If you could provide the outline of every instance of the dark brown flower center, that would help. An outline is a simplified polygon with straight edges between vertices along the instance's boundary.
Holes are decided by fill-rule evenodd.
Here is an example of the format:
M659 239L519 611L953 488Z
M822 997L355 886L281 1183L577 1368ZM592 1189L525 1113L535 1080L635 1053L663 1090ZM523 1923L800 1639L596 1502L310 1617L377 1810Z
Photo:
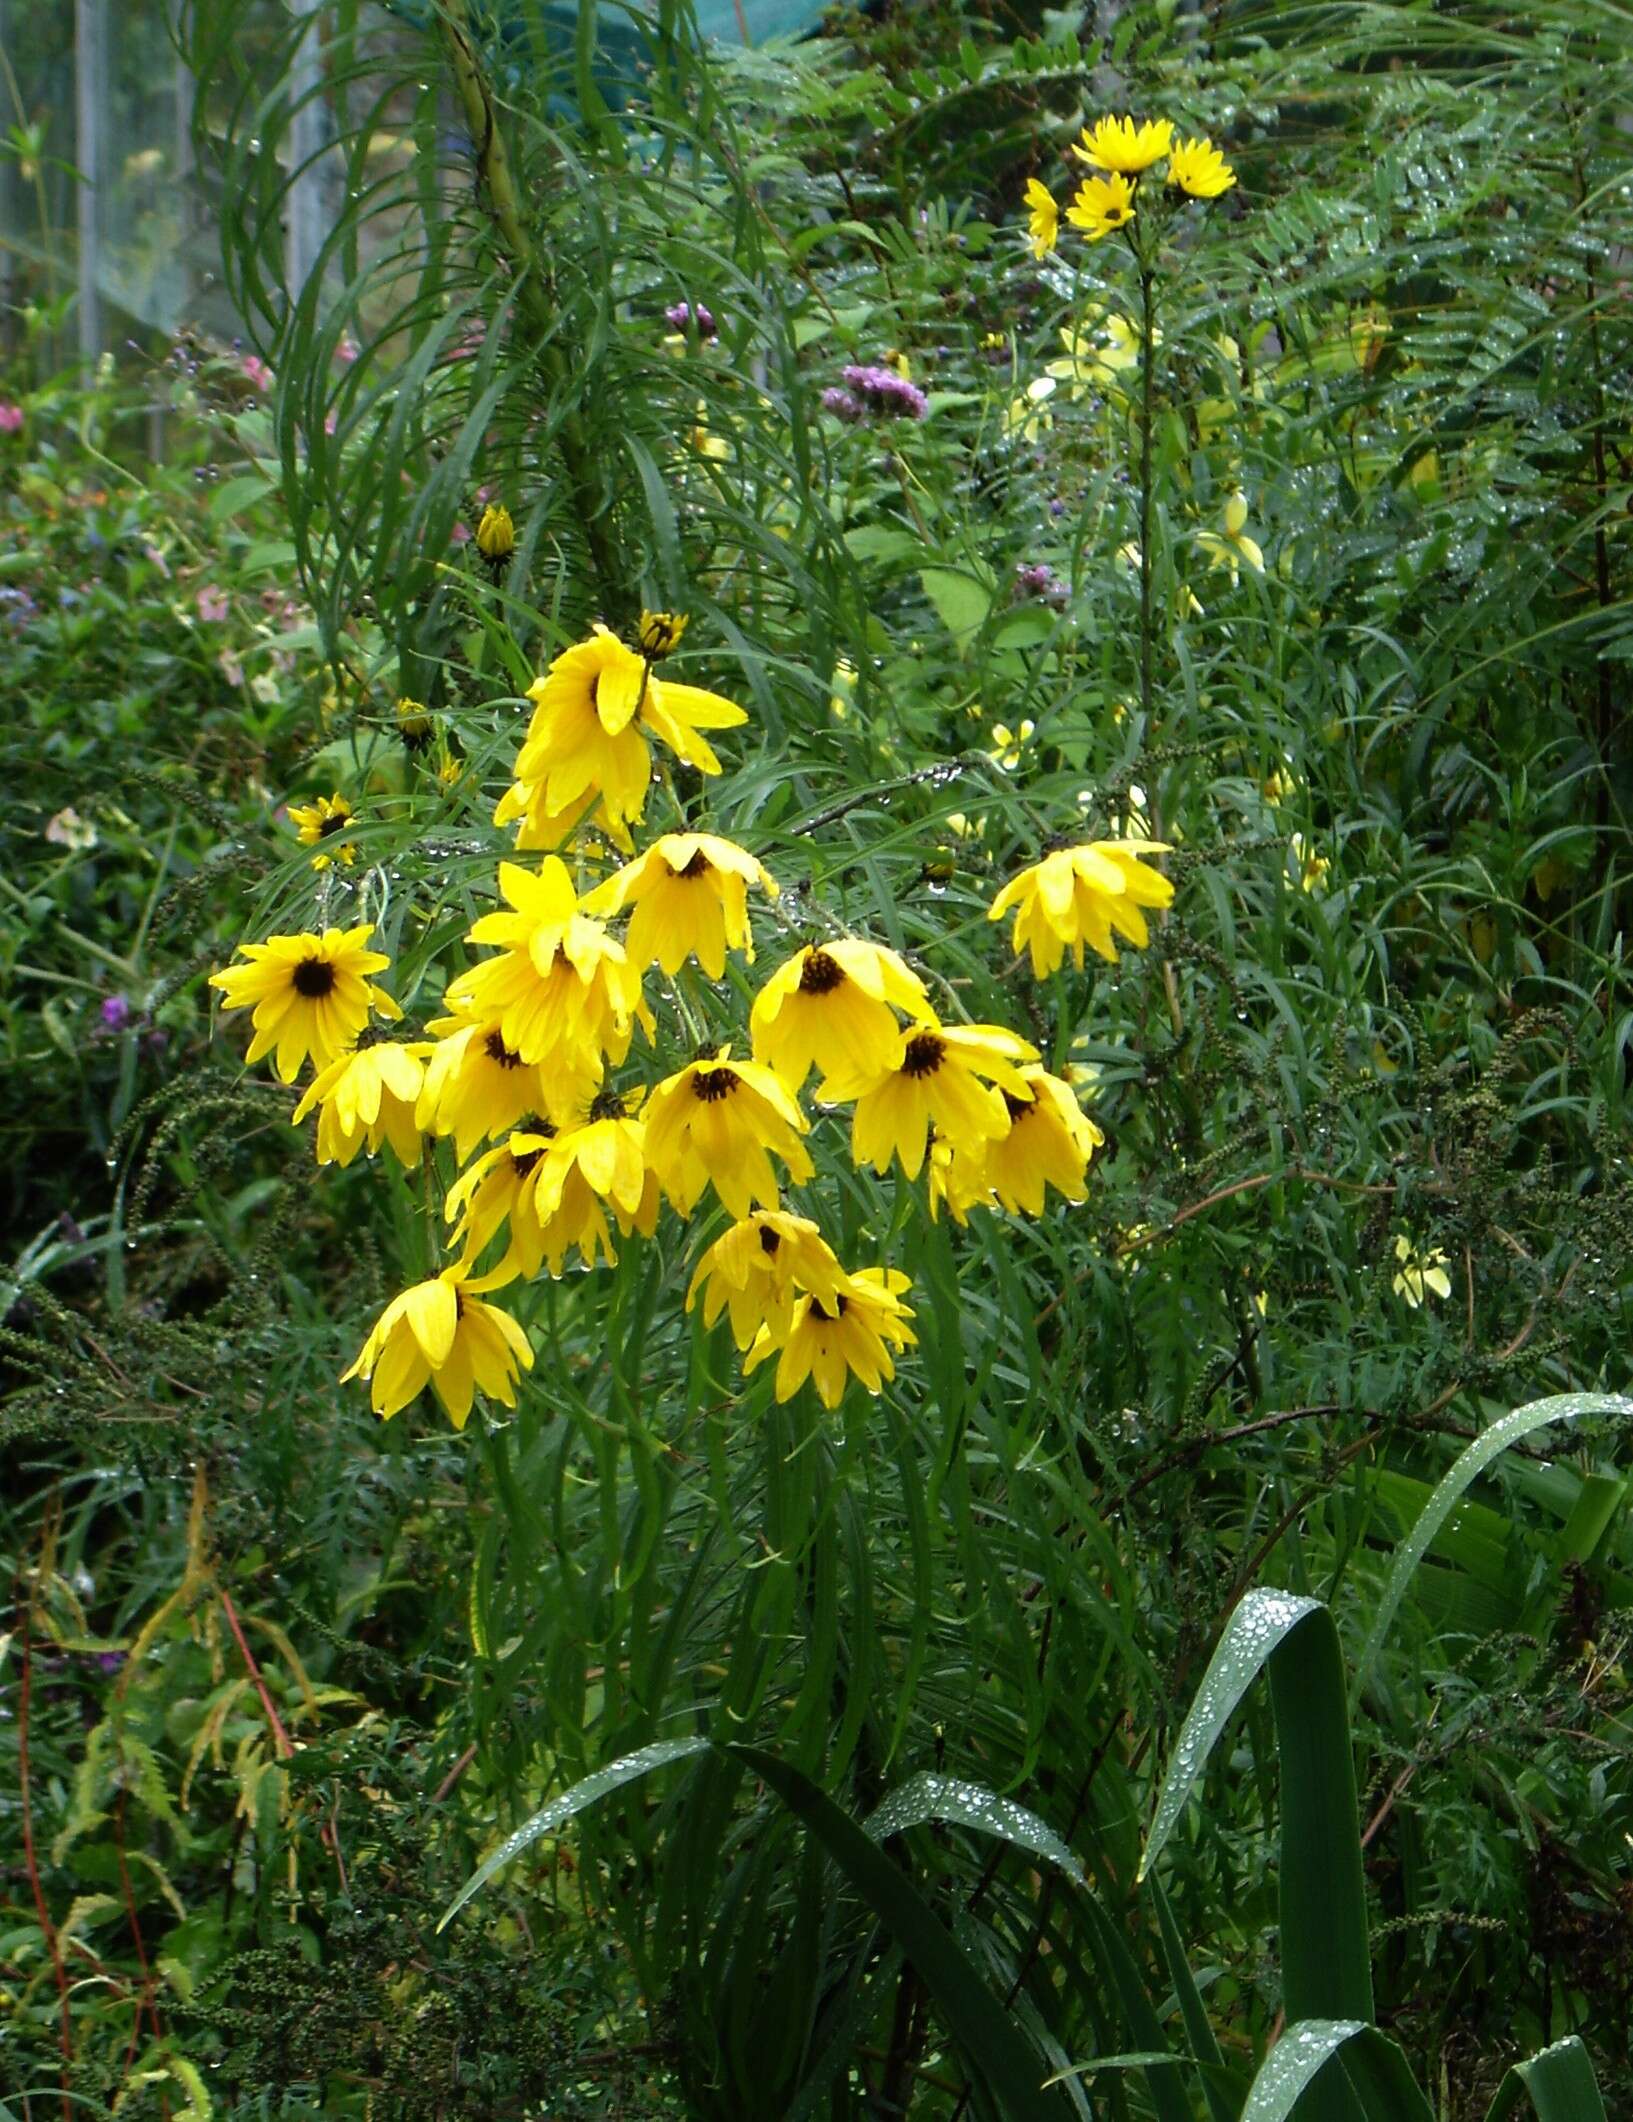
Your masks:
M609 1086L598 1092L592 1101L589 1110L589 1120L593 1122L623 1119L626 1115L625 1101L621 1093Z
M774 1255L779 1249L781 1242L779 1232L767 1225L762 1223L759 1228L759 1242L762 1250L769 1255Z
M934 1074L939 1068L945 1055L945 1042L932 1032L918 1032L906 1042L901 1067L902 1073L911 1078L921 1078Z
M298 963L293 970L292 979L297 993L309 1000L316 1000L328 995L334 988L336 976L333 964L326 959L308 958Z
M695 880L708 874L712 865L703 850L699 847L685 865L677 869L671 865L672 874L678 877Z
M519 1152L512 1151L512 1163L515 1176L519 1179L525 1178L534 1168L546 1153L542 1147Z
M319 838L327 837L343 829L350 821L350 812L341 810L334 812L322 819L319 825Z
M830 1311L815 1296L810 1299L810 1318L826 1324L836 1324L845 1314L847 1307L847 1298L840 1292L834 1299L834 1309Z
M717 1102L728 1097L739 1087L740 1079L729 1066L710 1066L697 1070L692 1079L693 1092L698 1099L705 1102Z
M1004 1090L1002 1094L1011 1123L1016 1122L1038 1109L1036 1098L1019 1098Z
M799 987L800 993L820 995L830 993L844 982L847 976L836 960L820 948L813 948L808 951L801 972Z
M484 1051L489 1058L507 1070L511 1070L521 1065L521 1058L518 1052L513 1052L504 1043L501 1034L496 1030L488 1034L484 1043Z

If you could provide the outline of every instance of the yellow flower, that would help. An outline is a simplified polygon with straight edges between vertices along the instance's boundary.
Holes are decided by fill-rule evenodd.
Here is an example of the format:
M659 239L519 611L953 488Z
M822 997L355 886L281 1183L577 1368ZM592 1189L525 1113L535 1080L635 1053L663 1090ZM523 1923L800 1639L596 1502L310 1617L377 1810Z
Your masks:
M1008 1090L1024 1098L1029 1092L1017 1064L1038 1060L1037 1050L1013 1033L997 1026L924 1024L899 1035L888 1067L869 1076L832 1076L822 1087L823 1097L856 1098L851 1137L854 1161L883 1173L896 1155L907 1178L915 1178L924 1163L932 1130L956 1151L973 1151L1007 1131L1009 1122L1001 1091Z
M1009 881L992 902L988 918L996 922L1014 907L1013 947L1017 952L1029 947L1035 977L1044 979L1060 965L1069 947L1076 965L1082 967L1085 943L1112 964L1118 957L1113 932L1141 948L1150 940L1142 909L1168 907L1173 897L1172 881L1145 864L1144 857L1169 851L1167 844L1128 836L1057 850Z
M246 1058L251 1064L276 1048L275 1066L283 1082L292 1083L308 1055L320 1068L349 1049L366 1025L371 1006L386 1018L399 1019L402 1011L387 993L366 977L390 964L389 956L365 948L374 926L367 924L350 929L271 936L265 942L238 946L249 964L216 971L207 983L223 992L225 1011L253 1007L254 1037Z
M813 1293L797 1300L785 1339L781 1343L763 1326L743 1364L746 1374L777 1353L775 1393L778 1403L788 1400L810 1377L825 1408L837 1408L852 1374L875 1396L894 1373L892 1350L914 1344L916 1337L907 1323L914 1315L901 1296L912 1285L899 1271L874 1268L850 1274L843 1289L827 1300Z
M424 1085L415 1111L420 1130L454 1138L457 1157L463 1163L478 1142L497 1136L547 1106L544 1080L538 1067L523 1065L520 1054L505 1044L497 1021L442 1018L428 1026L438 1038L428 1057Z
M1237 183L1235 171L1226 163L1218 148L1206 137L1179 141L1171 150L1165 182L1178 188L1190 197L1205 200L1216 198Z
M1039 1215L1043 1211L1047 1186L1051 1185L1069 1201L1086 1199L1086 1172L1095 1150L1104 1144L1103 1132L1083 1113L1071 1086L1038 1065L1022 1069L1027 1094L1003 1093L1010 1124L1007 1133L987 1144L980 1172L1005 1209Z
M1300 790L1301 784L1285 764L1274 768L1261 785L1265 800L1273 807L1277 807Z
M1139 329L1124 315L1109 310L1088 314L1076 324L1063 327L1060 334L1065 356L1048 364L1046 374L1068 384L1073 401L1112 390L1118 378L1139 364L1141 353ZM1153 334L1156 343L1161 344L1161 332Z
M667 679L661 681L654 675L649 682L640 719L679 757L705 775L719 775L722 770L718 757L700 732L705 730L740 726L748 721L746 710L713 692Z
M651 772L650 749L637 720L644 692L651 681L645 660L599 624L590 639L561 652L527 691L535 706L526 739L515 761L516 785L500 803L494 822L504 824L521 815L536 834L547 829L547 821L564 821L555 839L563 838L591 804L599 802L599 815L615 833L642 816Z
M994 742L987 755L1006 771L1013 771L1020 765L1023 753L1035 732L1035 723L1029 719L1023 719L1014 731L1004 724L994 725L991 734Z
M1059 229L1059 208L1051 192L1038 178L1034 177L1028 180L1025 190L1025 199L1029 214L1028 234L1035 258L1040 260L1056 248Z
M459 1224L454 1235L467 1265L474 1263L500 1225L508 1219L511 1239L502 1261L482 1278L484 1287L495 1287L520 1275L534 1276L543 1262L554 1277L563 1274L568 1253L576 1248L585 1268L617 1262L606 1210L610 1207L621 1229L651 1235L656 1223L657 1193L646 1166L643 1123L628 1112L620 1095L607 1091L591 1104L587 1120L558 1132L547 1128L514 1134L502 1148L486 1153L450 1190L445 1213Z
M707 402L700 398L696 403L694 425L686 438L694 452L709 460L722 460L730 455L730 447L726 441L712 434L707 422Z
M1011 400L1004 413L1004 432L1026 442L1037 442L1054 423L1050 402L1057 388L1054 379L1046 374L1035 378Z
M478 551L496 575L508 565L516 544L513 521L508 508L501 504L490 504L485 507L475 535Z
M425 704L405 695L398 698L394 709L398 731L406 747L411 750L421 749L429 742L433 732L432 720Z
M829 710L835 719L844 720L849 716L854 700L858 674L855 666L846 659L840 658L836 662L832 677Z
M1403 1232L1395 1238L1394 1255L1400 1265L1392 1280L1392 1289L1413 1309L1420 1308L1428 1293L1447 1299L1451 1294L1451 1284L1447 1273L1448 1257L1441 1248L1417 1248Z
M354 817L353 809L347 798L337 791L332 797L319 797L309 806L289 805L287 815L298 830L298 840L302 845L318 846L344 830ZM335 859L349 866L355 862L357 851L354 845L342 844L312 857L312 869L320 871L328 868Z
M1305 893L1314 894L1322 885L1331 867L1330 860L1305 841L1303 834L1295 832L1290 838L1289 855L1294 878Z
M800 1138L810 1125L782 1081L771 1069L751 1061L731 1061L729 1046L713 1058L700 1058L669 1077L654 1090L647 1108L646 1157L678 1213L687 1215L711 1183L730 1215L744 1219L755 1204L776 1208L780 1193L769 1155L780 1157L795 1184L810 1178L815 1168Z
M463 1171L448 1192L443 1206L446 1219L453 1224L452 1242L458 1249L462 1268L472 1270L494 1235L515 1216L523 1187L548 1152L556 1130L547 1122L532 1121L501 1144L478 1157ZM501 1267L481 1276L482 1286L495 1288L522 1270L512 1262L516 1249L514 1228L512 1244ZM542 1245L533 1262L542 1256Z
M985 1175L985 1142L973 1150L959 1150L943 1139L932 1136L927 1163L928 1201L932 1220L936 1220L943 1205L958 1224L965 1225L971 1208L995 1206L997 1199Z
M372 1381L371 1404L383 1419L396 1414L430 1382L456 1430L464 1428L476 1389L512 1408L516 1405L515 1385L519 1370L532 1368L533 1353L524 1330L510 1315L462 1289L463 1270L456 1265L398 1295L384 1310L352 1365L342 1374L341 1383L360 1376Z
M337 1058L315 1076L292 1115L298 1125L314 1107L320 1108L316 1147L318 1163L348 1166L365 1146L372 1157L386 1140L404 1167L419 1163L420 1133L415 1110L424 1084L424 1057L433 1050L429 1041L398 1045L364 1033L354 1050Z
M732 1334L739 1350L749 1350L762 1328L780 1345L791 1326L795 1298L800 1292L817 1296L831 1310L848 1277L812 1220L781 1211L762 1209L733 1224L700 1258L688 1290L685 1306L689 1312L702 1292L704 1323L712 1328L724 1308L729 1310Z
M1071 224L1084 230L1090 241L1098 241L1130 221L1134 215L1134 189L1128 178L1119 174L1106 177L1091 177L1082 182L1065 216Z
M894 951L854 938L801 948L770 977L755 999L749 1020L755 1058L769 1064L795 1093L814 1066L824 1073L866 1077L889 1065L900 1039L896 1009L915 1019L932 1015L923 983Z
M591 914L612 917L634 906L624 945L631 964L641 971L654 962L672 977L691 954L712 979L723 978L727 949L740 949L751 962L753 954L747 907L748 885L757 884L774 898L779 888L763 864L729 840L703 833L667 834L587 896L583 904Z
M562 652L528 691L535 705L527 737L515 761L515 784L495 811L496 824L521 818L528 845L556 846L593 804L599 821L627 846L627 825L642 816L652 770L647 730L702 773L719 774L720 762L700 731L742 725L748 718L742 707L703 689L660 679L648 660L598 624L589 639Z
M640 972L601 922L581 913L568 870L559 857L547 855L537 876L508 861L499 865L500 893L512 911L482 915L467 934L471 943L499 946L499 955L456 977L447 988L446 1003L459 1017L496 1019L503 1043L529 1064L595 1089L601 1079L603 1054L618 1063L627 1055L635 1019L643 1013Z
M642 610L637 633L637 644L642 655L650 662L659 661L671 654L678 645L689 622L689 615Z
M1173 135L1171 123L1164 120L1136 122L1129 117L1106 116L1082 132L1080 144L1074 144L1069 151L1076 159L1099 169L1136 176L1170 153Z
M1264 557L1262 549L1252 537L1246 534L1247 506L1245 496L1238 490L1227 501L1224 512L1222 534L1206 531L1197 533L1198 542L1209 555L1211 567L1228 567L1233 585L1239 580L1239 562L1243 562L1256 573L1264 573Z

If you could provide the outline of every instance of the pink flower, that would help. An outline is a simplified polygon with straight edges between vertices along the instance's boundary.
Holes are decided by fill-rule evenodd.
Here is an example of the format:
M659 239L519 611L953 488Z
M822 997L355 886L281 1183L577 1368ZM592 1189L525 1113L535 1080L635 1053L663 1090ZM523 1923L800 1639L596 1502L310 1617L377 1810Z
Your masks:
M226 592L212 583L200 589L197 594L196 605L200 619L208 623L220 623L226 620L229 610L229 600Z
M458 546L470 541L472 534L469 526L461 520L454 523L451 533L451 542Z
M256 389L265 392L272 387L274 379L272 369L256 355L245 355L241 363L241 372Z
M9 433L18 433L24 425L25 417L22 406L9 402L0 402L0 432Z
M337 365L349 366L357 360L360 351L356 342L349 333L344 333L337 344L333 358Z

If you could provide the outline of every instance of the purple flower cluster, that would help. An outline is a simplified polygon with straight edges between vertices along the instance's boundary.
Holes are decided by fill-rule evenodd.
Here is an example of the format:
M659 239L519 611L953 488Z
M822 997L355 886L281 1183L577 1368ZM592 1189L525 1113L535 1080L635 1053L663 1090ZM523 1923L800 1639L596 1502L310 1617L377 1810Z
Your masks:
M821 394L822 409L851 424L873 415L885 418L924 419L929 410L927 397L917 386L885 366L852 364L842 369L843 388L829 388Z
M716 320L707 306L701 303L695 305L683 300L668 307L663 314L673 331L684 332L694 323L701 340L711 341L717 337Z
M1014 592L1017 599L1036 599L1055 609L1064 609L1069 600L1069 587L1057 577L1052 567L1046 563L1016 563Z

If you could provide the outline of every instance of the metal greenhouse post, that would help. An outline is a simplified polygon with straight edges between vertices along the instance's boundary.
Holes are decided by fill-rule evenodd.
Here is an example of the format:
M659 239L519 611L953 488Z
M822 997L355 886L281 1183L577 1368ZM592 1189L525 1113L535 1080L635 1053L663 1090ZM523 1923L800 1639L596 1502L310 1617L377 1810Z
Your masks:
M291 296L296 299L319 259L324 237L323 173L319 159L325 140L325 116L321 93L322 80L320 0L290 0L291 10L304 27L290 75L291 119L288 136L291 172L286 211L285 250L286 275Z
M99 224L103 178L104 129L103 120L107 60L106 0L75 0L75 15L76 164L80 175L76 197L78 238L78 341L80 354L87 364L94 363L102 349Z

